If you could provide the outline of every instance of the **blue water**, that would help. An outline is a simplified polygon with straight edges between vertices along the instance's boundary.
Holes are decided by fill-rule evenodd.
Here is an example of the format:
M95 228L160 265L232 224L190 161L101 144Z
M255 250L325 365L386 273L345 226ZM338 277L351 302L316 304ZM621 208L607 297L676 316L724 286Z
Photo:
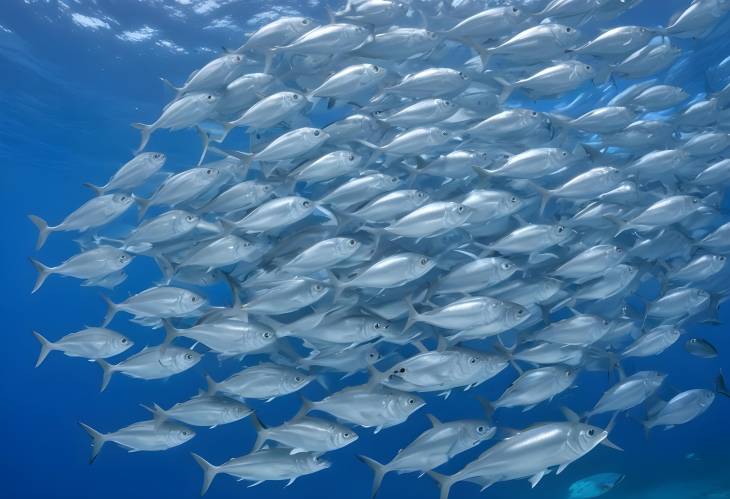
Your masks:
M115 375L108 390L99 394L101 371L95 364L53 353L39 369L33 368L38 351L33 329L53 339L101 321L105 310L97 289L80 287L73 280L52 276L37 295L29 295L36 275L26 258L35 254L36 230L25 216L33 212L55 223L92 196L80 184L104 182L132 153L139 135L128 123L152 120L170 96L159 79L160 75L181 83L192 69L201 66L224 46L237 47L251 28L246 21L273 8L267 1L182 1L76 1L4 0L0 9L0 192L3 200L2 277L3 356L0 365L0 424L2 455L0 498L190 498L198 496L203 474L188 454L196 451L215 463L249 452L255 435L248 420L210 430L200 429L195 440L166 452L130 454L110 443L92 466L88 466L89 438L76 424L80 420L107 432L149 416L138 404L156 402L165 407L191 396L203 385L205 372L220 380L238 368L206 357L197 367L168 381L141 381ZM549 475L532 491L526 481L498 484L485 493L492 498L562 498L573 481L598 472L626 473L627 479L607 497L656 499L730 498L730 400L718 397L710 410L695 421L669 431L654 431L648 441L631 417L621 417L611 439L626 449L623 454L601 446L558 476ZM284 490L283 483L268 483L249 489L226 476L218 477L206 497L292 498L369 498L371 472L353 457L360 453L385 461L429 426L423 412L432 412L444 420L482 416L472 392L458 392L446 401L427 394L428 407L412 416L407 423L376 434L361 428L358 443L328 456L335 463L330 469L304 478ZM680 341L659 358L626 362L626 370L655 369L670 373L668 384L679 390L711 386L715 375L724 364L728 373L730 305L721 310L722 327L691 325L690 332L710 339L723 355L709 361L688 356ZM539 421L560 420L559 404L581 411L590 408L611 383L603 373L581 373L577 388L553 403L524 414L517 410L503 410L496 423L518 429ZM693 93L705 91L705 70L730 54L726 44L716 43L712 51L691 40L682 45L695 53L673 78ZM151 146L168 154L167 170L188 168L200 149L195 132L156 133ZM672 13L688 4L687 0L648 0L611 24L665 25ZM436 498L438 489L428 477L388 475L379 494L383 498ZM159 275L148 259L138 258L130 268L130 278L111 293L117 300L142 289ZM298 399L291 396L268 403L251 403L264 421L274 426L296 412ZM38 256L42 262L57 264L77 250L71 234L54 234ZM162 333L135 326L120 318L112 325L132 337L138 346L159 343ZM491 400L498 396L515 376L509 369L475 391ZM314 2L291 2L289 8L323 19L323 9ZM147 25L156 31L149 39L134 42L118 38ZM451 491L454 499L478 497L478 487L461 483ZM450 474L484 449L479 447L443 467ZM215 304L224 306L229 298L223 289L208 292ZM315 401L326 394L314 383L303 392ZM123 223L134 222L132 211Z

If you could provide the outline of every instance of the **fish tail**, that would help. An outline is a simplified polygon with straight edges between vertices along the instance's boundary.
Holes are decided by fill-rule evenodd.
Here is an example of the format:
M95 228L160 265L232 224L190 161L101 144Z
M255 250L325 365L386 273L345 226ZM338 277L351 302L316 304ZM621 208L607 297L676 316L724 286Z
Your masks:
M201 496L205 494L209 488L213 480L219 472L219 467L211 464L204 459L200 456L194 453L191 453L192 456L197 463L202 469L204 473L203 483L201 491Z
M371 499L374 499L382 483L383 478L388 471L386 466L373 459L363 455L356 455L357 459L367 465L374 473L373 480L372 490L371 495Z
M206 374L207 390L208 395L212 395L218 392L218 386L217 382L215 382L211 376Z
M164 340L161 347L161 353L169 346L170 346L174 339L180 336L179 331L171 324L169 320L165 318L161 320L166 333Z
M730 398L730 392L727 388L722 371L721 369L716 378L715 383L715 389L716 393L723 395L726 397Z
M313 402L300 395L301 403L301 407L292 419L294 421L300 419L308 414L312 410L314 406Z
M33 258L28 258L38 273L36 281L31 293L35 293L43 284L47 277L53 273L53 269L45 265L37 260Z
M182 89L183 88L175 87L168 79L160 77L160 79L164 85L170 89L170 90L174 91L176 95L176 99L180 96Z
M345 285L339 280L331 270L327 270L328 279L333 288L333 294L334 292L333 300L337 300L345 289Z
M486 419L491 422L496 411L496 408L492 402L481 396L476 397L482 407L485 413Z
M449 494L450 489L454 483L453 476L444 475L433 471L427 471L426 474L436 481L440 488L440 499L447 499Z
M249 419L253 425L257 434L256 440L253 447L252 452L260 450L263 445L268 438L267 428L261 421L255 413L252 413Z
M168 415L166 411L156 403L153 403L152 407L147 406L141 403L140 406L150 412L153 416L156 421L163 421L168 419Z
M514 90L515 86L511 83L504 79L500 77L495 76L494 79L502 86L502 90L499 97L499 103L502 104L508 100Z
M196 125L195 129L198 134L201 138L202 144L202 152L197 165L198 166L202 164L207 154L209 146L210 141L210 137L208 133L204 131L201 127Z
M402 332L404 333L412 327L412 325L419 321L420 317L418 313L415 309L412 302L412 296L408 295L405 299L405 302L408 308L408 317L405 325Z
M89 426L79 421L78 425L85 430L92 439L92 452L91 456L89 460L89 464L93 463L96 458L101 450L107 439L105 435L95 430Z
M118 310L118 305L112 302L106 295L102 294L100 295L105 302L107 306L107 311L104 318L103 322L102 327L106 327L112 320L116 314Z
M149 140L153 130L153 127L154 126L140 123L132 123L131 126L141 131L141 140L140 145L134 154L138 154L143 151Z
M109 363L103 359L96 359L96 361L103 370L102 384L101 385L100 391L104 391L107 387L112 376L115 371L115 366Z
M48 236L52 230L48 225L46 221L39 217L34 215L28 215L28 217L38 229L39 233L36 245L36 250L38 250L44 245L46 240Z
M97 186L89 182L86 182L82 184L83 186L92 190L98 196L102 195L104 192L104 186Z
M135 195L133 197L135 202L138 206L138 220L142 220L150 206L152 200Z
M41 346L41 348L35 367L40 366L51 351L56 349L54 344L48 340L39 333L33 330L33 334L39 342Z

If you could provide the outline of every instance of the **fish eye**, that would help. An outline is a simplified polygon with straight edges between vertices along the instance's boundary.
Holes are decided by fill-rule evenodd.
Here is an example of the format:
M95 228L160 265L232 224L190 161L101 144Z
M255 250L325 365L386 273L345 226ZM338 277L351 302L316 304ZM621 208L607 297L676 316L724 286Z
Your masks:
M594 436L595 432L595 430L594 429L590 429L589 431L588 429L588 435L590 436Z
M272 187L269 185L264 185L263 188L264 192L267 192L271 191Z
M393 182L394 184L398 182L398 178L394 177L393 177L390 178L392 184Z
M317 291L321 291L323 288L321 284L315 284L313 287L314 290Z
M183 436L188 436L188 431L183 430L182 433Z
M186 215L186 221L191 222L195 221L194 220L194 217L192 215L188 215L187 217Z
M605 319L602 322L603 325L605 326L609 324L609 321Z
M193 355L189 353L185 355L185 359L187 360L191 360L193 359Z
M271 333L267 331L263 334L264 338L268 339L269 338L271 337Z
M120 340L122 344L126 344L128 340L125 338L123 338Z
M462 213L464 210L464 206L460 205L457 208L457 212L460 213Z
M406 372L406 369L403 367L401 367L397 372L401 373L401 374Z
M520 316L524 314L524 310L523 308L519 308L517 311L517 314Z
M564 151L560 154L564 157L567 157L568 153L565 151Z
M693 198L692 201L693 204L696 204L700 201L696 198Z
M415 403L415 399L409 399L408 402L410 405L414 405Z
M560 225L557 228L558 233L562 233L565 229L564 226Z
M474 357L471 357L469 360L469 361L471 364L475 364L477 361L478 360Z
M425 266L428 262L429 261L428 258L421 258L419 262L422 266Z
M160 154L159 153L155 153L153 156L154 159L158 159L160 158Z
M235 58L236 62L240 62L242 61L242 57L239 55L238 54Z
M348 438L350 436L349 432L345 432L344 434L343 432L343 436L346 438Z
M193 302L196 302L197 300L197 298L194 294L191 298L192 303Z
M532 117L537 117L538 115L539 114L535 111L532 111L531 114Z
M299 97L299 95L297 94L293 94L292 98L295 100L297 100Z
M373 69L376 73L380 71L380 70L379 66L375 65L372 66Z
M589 65L586 65L585 68L585 69L589 71L593 68Z
M355 157L354 154L349 154L348 159L350 161L354 161Z
M513 13L518 13L519 11L520 10L516 7L513 7L512 10Z
M207 100L212 100L213 98L213 96L211 95L207 95Z
M311 204L311 202L307 200L306 200L302 202L302 206L305 208L309 208Z
M617 246L615 250L617 254L618 253L620 254L624 251L620 248L618 247Z
M511 268L511 264L506 262L502 264L502 268L505 270L509 270Z
M716 258L720 261L725 261L726 259L726 257L724 256L719 256Z
M442 130L441 135L445 137L448 136L448 132L447 131L443 131Z
M213 173L213 170L211 169L207 169L206 171L206 175L207 174L209 175Z
M425 193L424 193L420 191L418 192L417 192L416 196L419 198L423 198L425 197Z
M299 376L297 376L294 378L295 382L301 382L302 380L303 379Z
M517 199L515 196L512 196L512 198L510 200L512 204L516 204L518 200Z
M320 135L320 131L318 130L316 130L313 132L314 136L318 136Z
M376 322L373 325L374 329L380 329L381 326L380 323Z
M568 27L566 29L567 34L568 32L569 34L572 30L572 28Z
M120 198L121 203L122 202L126 201L127 197L127 196L122 195Z
M304 25L310 24L308 23L310 22L306 19L304 19L300 22Z
M349 241L348 239L348 244L349 246L354 247L356 245L356 241L354 239L350 239Z

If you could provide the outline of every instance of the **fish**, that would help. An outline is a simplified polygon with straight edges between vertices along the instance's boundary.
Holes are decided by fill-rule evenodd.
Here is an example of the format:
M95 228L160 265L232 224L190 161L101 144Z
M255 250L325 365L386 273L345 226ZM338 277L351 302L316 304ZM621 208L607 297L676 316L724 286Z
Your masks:
M153 95L152 103L163 96L154 121L136 125L142 138L134 156L99 162L100 173L84 180L94 195L54 226L34 215L38 252L51 232L79 232L60 256L32 254L37 300L51 295L38 292L51 274L72 277L52 284L114 287L102 325L62 335L33 333L40 345L37 367L55 350L99 364L104 390L115 372L143 380L171 379L191 389L179 398L150 380L142 404L153 416L106 435L84 426L97 453L108 440L134 450L171 450L201 432L248 418L254 430L242 436L249 453L215 465L200 456L214 455L203 438L192 457L203 470L203 494L220 473L254 485L271 480L294 481L356 456L373 472L372 498L390 473L431 475L445 499L456 482L467 481L485 488L502 481L528 479L532 487L603 445L619 449L607 436L643 405L647 413L638 421L647 429L691 423L728 391L721 373L714 378L714 390L700 383L712 373L698 372L697 389L676 393L681 362L667 362L679 341L691 356L722 359L722 352L695 330L698 323L720 324L730 291L726 282L730 227L724 195L730 180L730 86L724 34L730 1L698 0L673 13L646 27L629 13L640 0L531 0L521 2L352 0L313 8L310 18L288 9L241 19L253 32L230 31L231 46L190 68L185 82ZM619 485L623 475L599 473L571 484L569 497L596 497ZM197 132L204 148L200 156L165 145L157 130ZM538 408L552 411L576 392L582 416L563 406L564 421L548 418ZM464 400L478 389L484 416L469 420ZM508 428L518 407L530 421L521 431ZM386 435L415 436L397 453ZM466 452L497 436L496 414L501 437L479 455ZM199 390L190 376L205 366L206 389ZM312 489L329 486L325 474L309 478ZM370 446L358 427L371 428L377 447ZM422 429L416 412L424 409L431 426ZM607 412L612 416L606 428L594 425ZM630 444L640 458L640 443Z
M716 358L719 354L718 350L707 340L700 338L691 338L685 342L685 350L696 357L705 358Z

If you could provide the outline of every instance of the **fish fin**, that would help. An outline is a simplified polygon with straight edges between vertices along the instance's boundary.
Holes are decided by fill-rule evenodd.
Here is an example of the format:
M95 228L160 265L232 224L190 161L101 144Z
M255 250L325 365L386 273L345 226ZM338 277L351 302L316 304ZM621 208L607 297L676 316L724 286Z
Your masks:
M218 392L218 383L214 381L212 377L210 375L206 374L207 391L206 392L208 395L212 395Z
M405 325L402 331L404 334L414 324L418 321L420 317L418 313L415 309L412 302L412 296L406 296L404 300L408 308L408 317Z
M153 403L152 407L147 406L141 403L140 406L150 412L153 416L155 423L158 424L163 422L169 418L168 413L157 404Z
M103 376L100 391L104 391L107 387L112 376L115 371L114 368L115 366L107 362L103 359L96 359L97 364L102 368L103 372Z
M83 186L90 189L98 196L102 195L104 192L104 186L97 186L89 182L87 182L82 184L82 187Z
M164 340L161 346L160 352L163 353L166 348L170 346L174 339L180 336L179 330L174 327L169 320L170 319L163 318L162 323L166 333Z
M534 488L548 472L548 470L541 470L530 478L529 481L531 485L532 488Z
M327 269L327 273L328 279L333 288L333 301L336 301L340 296L345 288L345 286L336 276L331 270Z
M298 420L302 418L308 414L314 407L314 403L303 396L300 395L301 403L301 407L290 421L291 422Z
M560 409L565 418L570 422L579 422L580 418L577 413L576 413L567 407L563 406Z
M522 410L523 413L527 412L531 410L536 407L537 404L532 404L534 405L525 406Z
M47 277L53 273L53 269L45 265L39 261L33 258L29 258L29 260L34 267L38 273L38 276L31 292L31 294L36 292L43 284Z
M475 397L482 407L484 411L487 421L491 422L493 418L496 408L491 402L482 396L479 395Z
M150 206L151 199L144 198L140 196L133 195L133 199L138 206L138 220L142 220Z
M290 478L285 486L284 486L285 488L288 487L296 481L297 477L292 477L294 478Z
M175 87L168 79L164 78L160 78L160 79L164 85L176 93L176 97L181 91L181 88Z
M207 132L204 131L201 127L196 125L195 127L196 131L201 138L202 144L202 152L197 165L200 166L203 162L207 154L209 146L210 141L210 137Z
M357 459L364 463L374 472L371 496L372 499L376 496L382 483L383 478L388 471L386 466L373 459L363 455L356 455Z
M116 314L118 310L118 306L113 302L104 294L99 294L105 302L107 306L107 311L104 318L103 322L102 327L106 327L112 320Z
M502 104L508 100L515 88L513 84L504 79L500 77L495 76L494 80L502 86L502 90L499 96L498 103Z
M259 480L247 486L249 488L255 487L255 486L259 485L265 481L263 480Z
M449 494L450 489L454 483L453 476L444 475L433 471L427 471L426 474L434 480L436 481L439 486L440 490L440 499L447 499Z
M40 250L45 243L48 236L52 231L45 220L37 216L33 215L28 215L28 217L34 225L38 228L39 232L37 241L36 246L36 250Z
M564 463L559 466L556 472L556 475L558 475L562 473L572 462L571 460L570 462Z
M40 366L51 351L56 349L54 344L48 340L39 333L33 330L33 333L37 340L40 342L41 348L35 367Z
M140 145L134 154L137 154L143 151L148 142L152 132L152 125L150 125L139 123L133 123L131 126L141 131L141 140Z
M267 428L261 421L255 413L251 413L250 420L257 434L257 435L252 451L253 452L260 450L268 438Z
M201 491L201 496L205 494L209 488L213 480L219 472L219 467L211 464L204 459L200 456L194 453L190 454L202 469L204 473L203 483Z
M95 430L89 426L81 422L78 422L79 426L85 430L92 439L92 452L91 456L89 460L89 464L92 464L98 455L101 450L107 439L105 435Z
M438 426L442 425L441 421L435 416L432 414L426 414L426 416L429 420L434 428Z
M308 452L310 452L306 449L302 448L292 448L289 454L292 455Z
M723 395L730 398L730 392L727 388L722 371L721 369L716 378L715 383L715 389L716 393Z

